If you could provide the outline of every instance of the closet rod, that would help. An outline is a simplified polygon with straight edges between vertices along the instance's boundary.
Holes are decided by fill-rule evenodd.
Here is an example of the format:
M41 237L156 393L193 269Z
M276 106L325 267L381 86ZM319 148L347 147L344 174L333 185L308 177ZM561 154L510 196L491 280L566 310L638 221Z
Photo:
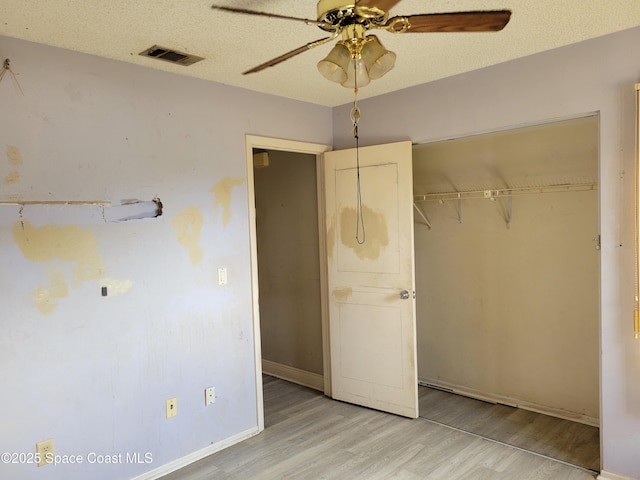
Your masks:
M515 195L553 193L575 191L588 191L597 189L597 183L583 183L581 184L566 184L530 187L524 187L497 189L477 190L469 191L453 192L435 193L420 195L414 195L414 202L449 200L458 200L464 198L484 198L493 199L501 197L509 197Z

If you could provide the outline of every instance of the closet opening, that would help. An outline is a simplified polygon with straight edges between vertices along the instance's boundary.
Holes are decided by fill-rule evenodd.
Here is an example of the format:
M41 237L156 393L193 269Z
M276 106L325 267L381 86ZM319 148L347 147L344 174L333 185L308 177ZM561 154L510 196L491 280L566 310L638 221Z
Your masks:
M421 390L420 416L557 458L599 472L599 272L598 153L599 123L597 114L583 117L417 145L413 152L414 177L418 363L419 382L430 390ZM561 420L545 438L544 423L552 417ZM508 430L520 424L525 434L518 440ZM503 428L494 422L494 415L507 415L508 419ZM566 442L565 452L558 452L558 442ZM535 430L538 441L525 433ZM458 395L489 402L483 404Z

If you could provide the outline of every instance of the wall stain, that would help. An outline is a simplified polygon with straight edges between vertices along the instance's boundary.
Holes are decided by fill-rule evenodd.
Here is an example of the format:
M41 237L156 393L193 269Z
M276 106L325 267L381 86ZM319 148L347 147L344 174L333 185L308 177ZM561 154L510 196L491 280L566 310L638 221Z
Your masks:
M7 200L10 202L19 202L23 201L24 197L23 194L9 194L11 195L7 195Z
M23 159L22 155L20 151L17 147L11 145L7 145L7 149L6 152L9 163L14 166L18 166L23 163Z
M340 239L343 245L352 249L357 256L361 259L375 260L380 256L381 252L389 243L388 227L383 213L374 210L366 206L363 206L363 213L364 225L366 233L366 239L363 244L359 244L356 240L356 209L351 207L345 207L340 210Z
M203 251L199 244L199 239L203 224L203 217L200 211L194 206L190 206L175 217L172 221L172 225L176 231L176 237L179 243L187 247L189 254L190 261L194 266L202 260L203 256Z
M34 227L26 220L20 220L13 223L13 236L24 257L35 262L45 262L57 259L73 263L72 274L74 283L78 284L84 281L100 278L104 273L104 267L97 246L97 241L93 232L87 229L82 229L75 225L62 226L54 225L47 225L40 227Z
M78 86L79 85L72 83L68 83L64 90L68 95L71 102L82 104L85 103L82 92Z
M326 240L327 244L327 254L328 258L333 258L333 255L335 247L335 238L336 220L336 216L332 215L331 219L330 224L327 230L327 236Z
M34 299L37 307L42 314L47 315L52 314L58 305L58 300L68 296L68 288L65 274L62 269L55 265L50 265L48 268L49 281L50 285L46 288L37 288L34 293Z
M209 190L215 194L214 208L222 208L222 215L223 225L227 225L231 219L231 194L232 188L242 185L246 179L244 178L238 178L228 177L221 180Z
M353 292L351 287L345 287L343 288L337 288L332 291L332 295L336 300L340 301L344 301L348 299L352 294Z
M20 173L17 171L11 171L5 176L4 181L7 184L14 184L19 182L20 180Z

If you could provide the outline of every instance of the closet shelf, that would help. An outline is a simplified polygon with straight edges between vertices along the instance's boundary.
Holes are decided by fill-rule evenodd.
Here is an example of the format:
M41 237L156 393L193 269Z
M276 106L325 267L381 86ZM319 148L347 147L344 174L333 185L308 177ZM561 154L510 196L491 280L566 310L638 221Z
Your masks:
M448 200L457 200L457 205L458 223L463 223L462 210L463 212L462 200L479 198L488 199L494 201L499 198L506 198L507 202L506 209L503 213L505 222L508 229L511 224L513 216L512 203L513 197L517 195L570 192L575 191L589 191L597 189L597 183L577 183L575 184L561 184L541 186L523 187L503 189L493 189L453 192L435 193L420 195L414 195L413 205L415 209L424 222L418 222L425 224L430 230L432 227L431 221L418 205L416 202L422 202L437 201L443 204Z
M494 199L502 197L509 197L518 195L552 193L597 190L597 183L581 183L579 184L566 184L539 186L524 187L497 189L476 190L453 192L432 193L420 195L414 195L414 202L422 202L452 200L471 199L477 198L490 199Z

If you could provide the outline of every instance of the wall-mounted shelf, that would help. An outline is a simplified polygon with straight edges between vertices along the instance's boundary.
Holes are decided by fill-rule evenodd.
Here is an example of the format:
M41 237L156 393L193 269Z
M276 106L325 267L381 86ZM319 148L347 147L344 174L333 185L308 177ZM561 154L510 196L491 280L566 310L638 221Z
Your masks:
M152 200L144 201L136 199L122 201L119 205L115 205L108 201L98 200L63 200L59 201L53 200L28 200L0 201L0 225L9 225L17 218L22 219L26 216L39 223L56 223L65 224L74 223L89 224L119 222L156 218L162 215L163 205L158 197Z
M419 206L417 202L431 202L436 201L442 204L446 201L456 200L457 204L458 223L462 223L462 199L487 199L491 201L495 201L500 198L507 198L507 204L504 214L505 220L508 228L512 220L512 196L549 193L559 193L581 191L589 191L597 189L597 183L581 183L579 184L566 184L498 189L476 190L453 192L447 192L418 195L414 195L414 208L425 222L422 222L431 230L432 224L426 215Z
M50 206L55 205L59 205L63 206L68 205L81 205L85 206L89 205L96 206L111 206L111 202L107 201L100 201L86 200L84 201L6 201L4 202L0 201L0 206L17 206L40 205L45 205Z
M554 193L576 191L587 191L597 189L597 183L582 183L580 184L567 184L525 187L496 189L478 190L454 192L433 193L421 195L414 195L414 202L468 199L476 198L489 199L493 199L518 195L531 194Z

